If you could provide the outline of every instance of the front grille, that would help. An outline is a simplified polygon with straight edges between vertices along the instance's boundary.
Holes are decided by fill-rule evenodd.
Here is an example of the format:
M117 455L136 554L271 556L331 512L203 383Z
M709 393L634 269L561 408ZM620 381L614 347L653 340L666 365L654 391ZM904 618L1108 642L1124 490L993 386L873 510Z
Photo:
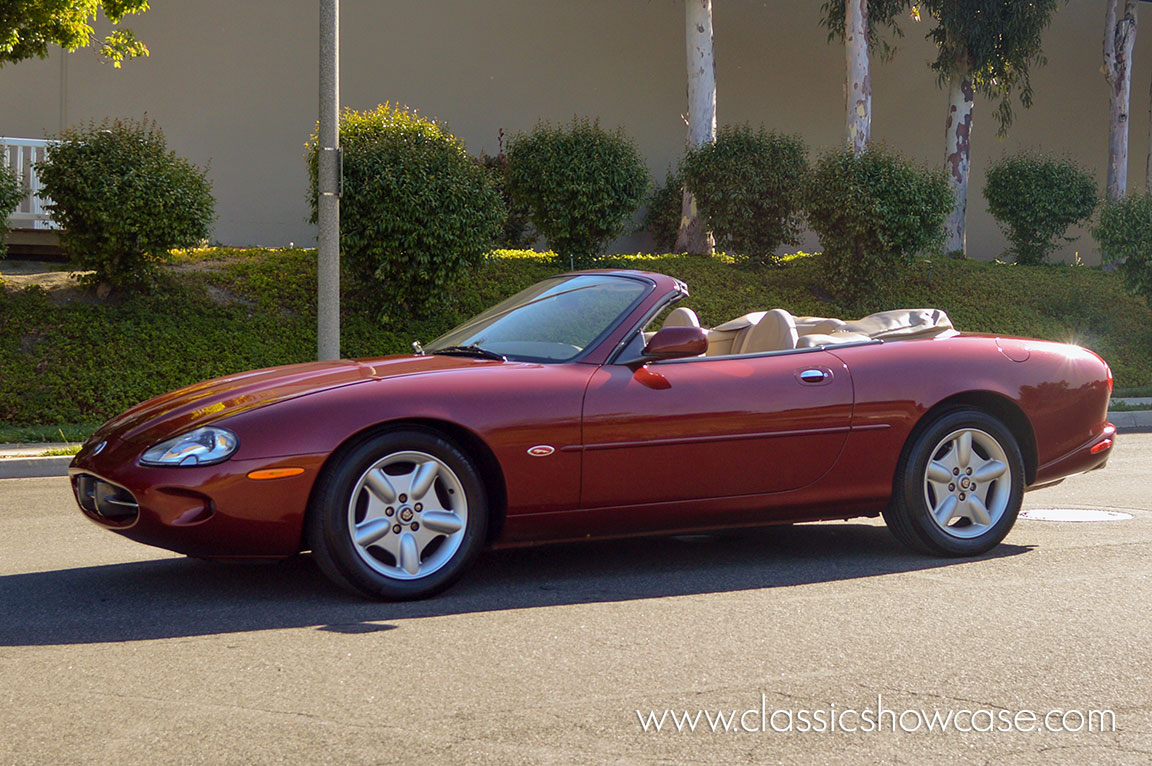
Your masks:
M77 499L82 509L91 514L113 521L124 522L138 515L139 509L138 502L129 491L90 475L82 474L76 478L75 484Z

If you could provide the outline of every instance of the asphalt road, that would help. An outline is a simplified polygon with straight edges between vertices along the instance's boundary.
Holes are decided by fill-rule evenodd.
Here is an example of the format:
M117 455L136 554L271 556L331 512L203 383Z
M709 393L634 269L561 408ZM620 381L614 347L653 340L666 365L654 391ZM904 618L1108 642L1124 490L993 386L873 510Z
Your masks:
M435 600L403 605L365 602L326 585L307 557L275 565L217 565L180 558L121 539L90 524L75 511L65 479L0 480L0 764L519 763L1152 763L1152 492L1152 434L1122 434L1109 468L1026 496L1026 506L1127 510L1131 520L1076 524L1021 520L1002 547L978 560L946 561L909 554L876 522L837 522L702 537L617 541L488 554L461 584ZM734 732L712 732L703 716L695 732L644 731L636 711L666 711L739 713ZM1055 709L1054 729L1086 725L1067 711L1112 711L1115 732L1018 731ZM931 712L956 714L956 726L994 731L904 732ZM881 731L828 731L833 716L846 728L865 728L863 712L889 710Z

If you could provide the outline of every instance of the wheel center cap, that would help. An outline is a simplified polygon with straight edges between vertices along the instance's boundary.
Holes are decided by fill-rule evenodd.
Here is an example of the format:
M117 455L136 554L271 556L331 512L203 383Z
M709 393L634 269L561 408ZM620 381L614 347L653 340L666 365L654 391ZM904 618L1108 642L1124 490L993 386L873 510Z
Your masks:
M969 479L965 478L962 478L960 483L962 487L966 489L968 488L970 484Z
M412 520L414 516L414 513L411 508L404 507L399 510L399 516L402 521L408 522Z

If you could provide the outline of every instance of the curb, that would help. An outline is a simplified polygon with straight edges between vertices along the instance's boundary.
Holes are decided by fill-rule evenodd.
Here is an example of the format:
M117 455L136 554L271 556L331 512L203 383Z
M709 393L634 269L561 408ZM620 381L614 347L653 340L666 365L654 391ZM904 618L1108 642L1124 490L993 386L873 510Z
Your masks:
M23 457L7 458L0 460L0 479L26 478L62 477L67 475L67 469L72 460L72 456L64 456L40 457Z

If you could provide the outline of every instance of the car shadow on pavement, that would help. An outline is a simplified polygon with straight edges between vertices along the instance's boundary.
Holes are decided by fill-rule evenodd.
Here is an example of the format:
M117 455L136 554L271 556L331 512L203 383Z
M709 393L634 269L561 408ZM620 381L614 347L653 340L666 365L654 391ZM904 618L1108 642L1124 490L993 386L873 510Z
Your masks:
M406 603L371 602L346 593L327 583L308 555L272 564L227 564L175 558L3 576L0 581L0 646L103 643L304 627L349 634L395 630L397 620L503 610L633 600L785 587L937 569L1026 553L1031 547L1004 544L976 559L940 559L907 552L882 526L857 523L829 523L731 531L713 534L600 541L486 552L458 584L436 598Z

